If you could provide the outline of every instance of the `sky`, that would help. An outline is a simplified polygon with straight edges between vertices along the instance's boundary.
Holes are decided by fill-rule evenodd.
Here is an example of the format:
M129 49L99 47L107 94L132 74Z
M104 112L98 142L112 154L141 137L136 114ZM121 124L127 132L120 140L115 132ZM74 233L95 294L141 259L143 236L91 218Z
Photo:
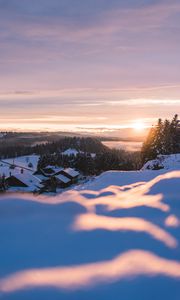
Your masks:
M180 113L180 61L179 57L180 49L180 0L174 0L30 0L0 0L0 129L27 130L68 130L107 131L112 132L124 128L133 127L134 122L142 122L147 127L152 125L159 117L170 118L176 113Z

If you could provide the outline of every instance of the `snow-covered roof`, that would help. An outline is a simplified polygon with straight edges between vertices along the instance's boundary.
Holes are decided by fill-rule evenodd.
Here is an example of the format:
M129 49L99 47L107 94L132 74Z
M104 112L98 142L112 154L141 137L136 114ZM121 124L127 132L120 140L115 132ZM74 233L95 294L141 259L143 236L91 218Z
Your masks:
M56 178L61 181L61 182L66 183L70 182L70 179L65 176L61 174L57 175L56 174Z
M75 155L75 156L79 153L76 149L70 148L61 153L64 155L70 156L71 155Z
M15 177L28 186L28 187L32 187L32 189L39 185L41 183L41 179L36 177L37 176L33 175L33 171L31 171L25 168L26 169L19 167L15 167L14 169L10 169L10 165L6 163L2 162L0 162L0 176L4 176L3 175L7 178L11 177L9 176L13 176ZM21 173L22 171L23 169L23 173Z
M51 169L54 173L54 174L59 172L63 170L63 168L62 167L52 166L54 165L49 165L47 166L43 169L46 174L46 169Z
M13 177L15 177L16 178L23 183L28 187L32 188L33 189L37 187L40 187L41 185L41 180L35 176L31 174L28 173L24 174L25 173L21 174L19 174L17 173L12 175L8 178Z
M0 164L0 176L6 175L4 176L7 177L10 175L10 172L13 173L12 171L13 171L15 170L11 170L8 165L2 164Z
M79 175L80 173L77 171L71 168L67 168L63 170L63 171L72 177L75 177Z

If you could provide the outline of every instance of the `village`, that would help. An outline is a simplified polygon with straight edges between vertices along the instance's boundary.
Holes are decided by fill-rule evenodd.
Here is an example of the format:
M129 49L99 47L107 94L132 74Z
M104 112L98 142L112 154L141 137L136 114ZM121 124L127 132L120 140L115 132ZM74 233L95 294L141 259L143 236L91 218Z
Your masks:
M0 160L0 191L7 191L5 190L16 192L32 192L37 193L52 192L56 192L69 187L78 183L81 178L80 172L72 168L64 168L52 165L49 165L44 168L37 170L38 163L39 159L39 155L29 155L27 156L22 156L10 159Z

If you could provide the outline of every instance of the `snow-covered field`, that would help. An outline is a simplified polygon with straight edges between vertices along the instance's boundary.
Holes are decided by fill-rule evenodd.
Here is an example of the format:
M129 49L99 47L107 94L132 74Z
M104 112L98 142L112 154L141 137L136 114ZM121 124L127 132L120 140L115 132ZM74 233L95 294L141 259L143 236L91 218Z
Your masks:
M7 167L7 166L12 164L20 168L27 168L28 170L35 171L37 170L37 166L39 158L39 155L29 155L25 156L21 156L14 158L5 159L1 161L1 165L2 164Z
M71 190L55 197L35 196L28 194L1 195L0 200L0 299L6 300L67 299L76 300L108 299L137 300L180 300L180 175L180 171L168 171L159 171L123 172L108 172L86 185L85 189Z

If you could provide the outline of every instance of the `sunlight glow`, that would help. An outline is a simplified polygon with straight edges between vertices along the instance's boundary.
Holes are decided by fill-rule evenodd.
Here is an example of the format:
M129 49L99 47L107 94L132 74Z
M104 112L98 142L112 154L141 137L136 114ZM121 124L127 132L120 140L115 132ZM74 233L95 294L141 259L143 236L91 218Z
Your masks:
M0 280L0 292L13 292L32 287L54 287L65 290L80 290L100 284L117 282L123 279L141 276L167 276L165 277L180 279L180 262L173 260L169 260L156 255L152 252L140 250L130 250L119 255L111 260L81 265L76 265L65 267L30 269L20 271Z
M134 122L132 126L134 130L139 131L143 131L146 127L144 122L142 121L137 121L135 122Z

